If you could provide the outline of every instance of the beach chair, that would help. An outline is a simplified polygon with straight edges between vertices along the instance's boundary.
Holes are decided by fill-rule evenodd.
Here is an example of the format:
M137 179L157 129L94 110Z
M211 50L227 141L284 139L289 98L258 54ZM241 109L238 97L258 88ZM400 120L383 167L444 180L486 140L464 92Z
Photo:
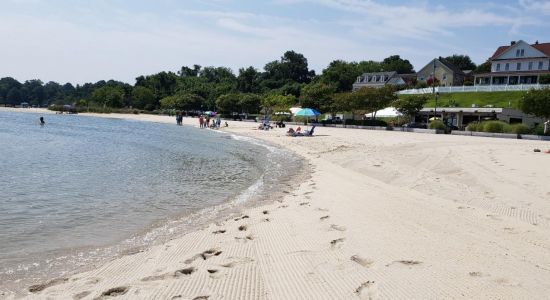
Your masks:
M313 136L314 130L316 126L317 125L313 125L309 131L305 131L303 134L303 136Z

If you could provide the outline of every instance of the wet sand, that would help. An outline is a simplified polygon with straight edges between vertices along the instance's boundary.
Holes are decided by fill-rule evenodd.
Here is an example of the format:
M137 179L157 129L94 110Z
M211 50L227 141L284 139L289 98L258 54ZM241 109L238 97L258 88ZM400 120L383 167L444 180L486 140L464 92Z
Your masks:
M550 292L550 187L547 183L550 176L550 154L533 152L533 148L550 149L549 142L317 127L315 137L285 137L283 128L270 131L255 131L256 123L229 122L229 127L222 130L265 140L293 151L307 160L313 174L296 189L283 191L286 196L279 202L244 210L240 217L227 218L148 250L114 260L87 272L35 286L27 297L33 299L91 299L115 296L119 299L428 299L458 298L520 299L544 299ZM175 118L150 115L99 115L103 117L128 118L147 121L175 123ZM198 126L198 120L184 118L184 126Z

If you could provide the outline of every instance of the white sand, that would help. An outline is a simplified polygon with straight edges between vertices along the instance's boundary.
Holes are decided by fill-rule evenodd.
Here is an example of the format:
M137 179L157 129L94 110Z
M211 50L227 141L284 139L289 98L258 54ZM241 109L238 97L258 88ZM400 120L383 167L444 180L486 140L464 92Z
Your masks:
M296 152L308 159L314 171L311 178L286 196L283 203L276 203L242 212L250 218L237 221L229 219L140 253L114 260L89 272L76 275L29 296L38 299L95 299L113 287L128 287L127 291L116 299L207 299L274 299L446 299L453 298L476 299L549 299L550 288L550 154L533 152L533 148L550 149L548 142L330 128L316 128L317 137L289 138L281 128L266 132L252 129L254 123L230 122L229 131L267 140ZM176 123L173 118L144 115L103 115L153 121ZM194 267L193 273L187 275L177 271ZM211 248L216 255L197 255ZM184 123L196 125L198 119L184 119ZM240 225L247 225L246 230L238 230ZM226 233L213 234L220 229Z

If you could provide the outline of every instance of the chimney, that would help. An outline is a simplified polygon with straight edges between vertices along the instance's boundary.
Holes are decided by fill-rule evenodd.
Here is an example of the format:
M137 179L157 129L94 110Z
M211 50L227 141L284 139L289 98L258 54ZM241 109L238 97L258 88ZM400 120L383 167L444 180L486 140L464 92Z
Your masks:
M516 41L511 41L510 45L512 46L516 44Z

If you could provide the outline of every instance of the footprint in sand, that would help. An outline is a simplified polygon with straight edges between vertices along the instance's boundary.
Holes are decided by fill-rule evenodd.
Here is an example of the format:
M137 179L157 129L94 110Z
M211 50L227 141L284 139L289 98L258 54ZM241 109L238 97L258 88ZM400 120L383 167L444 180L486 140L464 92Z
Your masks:
M57 278L59 279L54 279L42 284L33 285L28 288L29 292L34 293L40 292L41 291L47 288L64 283L68 281L70 279L66 278Z
M75 300L79 300L84 298L91 294L91 291L83 291L83 292L73 295L73 299Z
M355 290L355 294L362 299L377 299L378 297L378 291L376 283L373 281L367 281L363 283Z
M238 228L239 231L246 231L248 228L248 226L246 225L240 225Z
M249 216L247 215L245 215L234 219L234 221L239 221L240 220L249 218Z
M345 226L341 226L334 224L333 223L330 227L331 229L339 231L346 231L346 227Z
M232 261L219 265L225 268L232 268L236 266L255 261L251 258L247 257L242 257L244 258L232 258Z
M330 216L327 215L325 216L320 217L320 220L324 220L329 218Z
M216 248L211 248L213 249L209 249L201 253L197 254L190 258L184 261L185 264L189 264L196 260L196 259L201 258L204 260L206 260L211 257L214 256L218 256L223 252Z
M192 267L188 267L188 268L181 269L174 272L174 276L178 277L184 275L190 275L196 271L196 268Z
M118 287L112 288L102 293L100 298L98 299L104 299L108 297L115 297L120 296L125 294L129 291L129 287L123 286Z
M226 230L216 230L218 231L214 231L211 233L216 234L222 234L226 232Z
M305 206L305 205L309 206L310 203L308 202L303 202L298 204L301 206Z
M193 300L207 300L211 297L209 296L198 296L192 299Z
M264 210L262 213L265 215L269 214L269 211L268 210Z
M391 263L386 265L386 267L388 267L396 263L397 263L408 266L413 266L418 265L423 263L421 261L411 260L396 260L398 261L394 261Z
M367 268L371 267L374 262L374 261L364 258L363 258L358 255L352 255L350 259L355 262L362 266Z
M332 248L338 247L343 243L345 239L344 238L341 238L333 240L330 242Z

